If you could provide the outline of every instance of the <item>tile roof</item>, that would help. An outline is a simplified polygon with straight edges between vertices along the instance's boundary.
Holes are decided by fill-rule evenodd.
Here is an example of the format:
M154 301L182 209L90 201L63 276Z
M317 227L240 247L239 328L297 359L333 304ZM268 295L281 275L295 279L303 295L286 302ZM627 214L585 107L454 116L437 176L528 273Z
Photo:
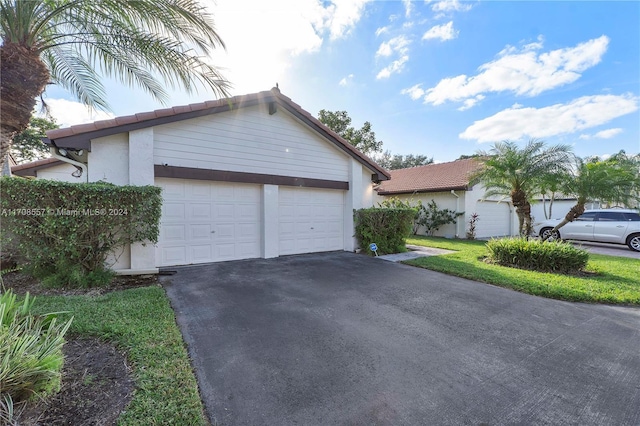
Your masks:
M11 172L20 176L33 175L32 173L40 169L42 169L55 166L64 162L55 158L47 158L45 159L37 160L30 162L11 166Z
M391 179L383 182L377 188L378 194L385 195L420 192L437 192L455 190L465 190L469 188L469 178L472 173L479 169L480 163L475 159L465 159L451 162L427 165L390 171Z
M271 90L229 98L140 113L134 115L118 117L86 124L76 125L66 128L50 130L46 132L49 141L54 141L57 147L77 147L77 141L89 141L90 139L185 119L236 109L261 103L274 102L281 106L363 164L375 171L381 181L389 178L389 172L384 169L354 147L289 98L280 93L280 89L275 88Z

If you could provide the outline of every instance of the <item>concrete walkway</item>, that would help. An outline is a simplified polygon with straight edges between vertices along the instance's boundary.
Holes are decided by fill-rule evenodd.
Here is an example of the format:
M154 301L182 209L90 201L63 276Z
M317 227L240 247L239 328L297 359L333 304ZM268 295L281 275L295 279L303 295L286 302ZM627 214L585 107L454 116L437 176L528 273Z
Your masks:
M411 245L407 245L407 247L410 251L404 253L400 253L378 256L377 259L380 259L393 262L400 262L408 260L415 259L420 257L424 257L440 255L452 253L455 251L436 248L420 246Z

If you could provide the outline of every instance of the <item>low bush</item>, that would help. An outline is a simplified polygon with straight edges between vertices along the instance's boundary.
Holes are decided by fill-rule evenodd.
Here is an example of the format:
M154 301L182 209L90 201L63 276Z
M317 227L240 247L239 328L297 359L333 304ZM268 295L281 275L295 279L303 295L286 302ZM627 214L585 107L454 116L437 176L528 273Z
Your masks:
M31 315L34 299L27 294L20 302L11 290L0 294L0 424L11 424L14 404L22 403L35 395L45 395L59 390L61 371L63 360L62 348L64 343L64 336L71 324L72 318L64 323L58 323L55 314Z
M112 276L107 270L105 263L109 255L117 255L128 244L139 242L157 242L162 201L159 188L151 186L118 186L104 182L90 183L73 183L5 177L0 180L0 201L2 225L2 245L11 244L26 263L24 271L44 280L49 285L87 287L108 283Z
M569 243L556 241L550 242L542 242L538 240L528 240L524 238L491 239L487 244L489 261L505 266L515 267L543 272L550 272L568 274L577 273L586 267L589 257L588 252L575 247Z
M416 209L406 208L373 208L360 209L355 212L355 235L361 247L369 252L368 248L371 243L376 243L379 254L386 254L402 252L406 251L406 238L411 234L413 221L416 213Z

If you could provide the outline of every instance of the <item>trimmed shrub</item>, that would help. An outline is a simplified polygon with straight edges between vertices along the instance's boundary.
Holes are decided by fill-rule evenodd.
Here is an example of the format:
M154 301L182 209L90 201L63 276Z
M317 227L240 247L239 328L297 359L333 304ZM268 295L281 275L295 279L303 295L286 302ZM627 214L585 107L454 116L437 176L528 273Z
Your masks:
M367 249L371 243L376 243L379 254L386 254L402 252L406 251L406 238L411 234L413 221L416 213L416 209L406 208L373 208L358 209L354 214L355 224L355 235L361 247Z
M46 395L58 391L60 387L60 380L63 357L62 348L64 344L64 336L71 324L72 319L62 324L57 323L55 313L35 316L30 313L34 300L27 294L20 302L11 290L0 294L0 424L11 424L14 404L22 403L35 395Z
M21 257L26 259L25 272L46 280L45 284L65 286L81 286L88 287L110 282L112 276L104 264L111 253L115 255L128 244L136 242L157 242L162 201L160 188L152 186L118 186L108 183L73 183L5 177L0 180L0 212L3 228L10 232L1 232L3 243L13 244Z
M588 261L588 252L575 247L569 243L559 241L547 242L542 242L538 240L528 240L524 238L491 239L486 245L489 253L488 257L490 261L501 265L543 272L548 272L568 274L574 274L585 268Z

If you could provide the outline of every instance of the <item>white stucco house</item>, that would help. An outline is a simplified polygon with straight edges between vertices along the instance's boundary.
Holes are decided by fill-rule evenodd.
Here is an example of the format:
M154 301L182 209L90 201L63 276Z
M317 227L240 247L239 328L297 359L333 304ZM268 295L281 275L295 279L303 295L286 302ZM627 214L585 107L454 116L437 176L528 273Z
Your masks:
M157 245L133 245L120 256L111 268L122 273L153 272L161 267L253 258L271 258L284 255L339 250L352 251L357 247L354 238L353 209L373 206L374 200L373 184L389 179L389 174L275 88L268 91L221 100L165 109L54 130L46 133L55 158L12 167L13 174L74 182L106 181L120 185L158 185L164 190L160 234Z
M452 238L466 238L470 216L474 213L479 214L476 226L476 238L482 239L497 237L518 235L518 218L509 199L485 198L485 188L480 184L472 182L470 177L481 166L476 159L464 159L451 162L426 165L390 171L391 179L382 182L376 187L377 197L376 201L380 202L389 196L416 202L420 200L424 205L433 199L440 209L447 209L465 213L457 219L456 224L446 225L438 230L434 235ZM576 202L572 199L559 199L553 203L553 218L563 217ZM532 216L535 222L545 220L544 205L541 199L532 202ZM417 232L422 235L424 229Z

